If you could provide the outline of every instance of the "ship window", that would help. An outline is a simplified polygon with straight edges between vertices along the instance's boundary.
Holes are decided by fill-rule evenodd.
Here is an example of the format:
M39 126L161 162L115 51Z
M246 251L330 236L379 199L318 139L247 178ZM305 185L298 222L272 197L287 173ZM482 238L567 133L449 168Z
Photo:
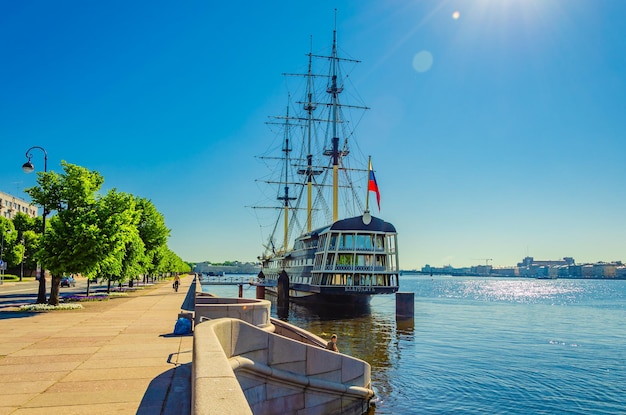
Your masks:
M333 233L330 238L330 243L329 250L334 250L336 249L337 241L337 234L335 233Z
M385 255L376 255L376 266L379 267L385 267Z
M362 276L358 274L355 274L354 277L354 285L357 286L363 285L362 282Z
M334 262L334 258L335 254L328 254L327 256L326 265L332 266Z
M395 248L394 237L393 235L387 235L387 239L386 243L387 243L388 252L393 253L395 252Z
M372 248L372 242L371 235L367 234L358 234L356 238L356 248L360 250L371 250Z
M384 248L384 240L382 235L376 235L375 240L375 248L378 250L383 250Z
M354 254L339 254L337 263L338 265L349 266L353 265L354 258Z
M359 266L364 267L368 267L372 266L373 259L373 255L364 255L361 254L357 255L356 265Z
M340 247L340 249L352 249L354 246L354 235L352 234L343 234L341 238Z

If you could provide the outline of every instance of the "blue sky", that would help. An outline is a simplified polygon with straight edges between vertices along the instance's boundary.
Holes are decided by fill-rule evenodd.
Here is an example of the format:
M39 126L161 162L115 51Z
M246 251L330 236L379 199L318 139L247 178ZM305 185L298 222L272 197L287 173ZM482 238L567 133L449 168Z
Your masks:
M63 1L3 2L0 6L0 140L1 146L0 189L24 197L21 189L34 185L35 176L21 173L25 150L37 144L47 149L49 170L59 170L61 159L102 172L106 189L115 188L151 199L163 214L172 231L169 246L187 261L253 260L263 249L258 220L248 207L260 198L256 179L263 175L254 157L265 152L274 135L264 123L284 108L286 89L282 73L304 70L311 34L315 51L330 47L335 7L341 49L363 62L351 74L352 82L369 108L357 132L360 149L372 155L383 202L380 216L394 224L399 232L401 267L483 264L479 258L493 258L493 265L513 265L527 254L544 260L572 256L578 261L626 260L624 233L626 227L625 156L626 122L626 2L619 0L533 0L365 1L169 2L165 1L103 2ZM432 66L415 69L414 57L432 55ZM37 152L32 161L42 169L43 157Z

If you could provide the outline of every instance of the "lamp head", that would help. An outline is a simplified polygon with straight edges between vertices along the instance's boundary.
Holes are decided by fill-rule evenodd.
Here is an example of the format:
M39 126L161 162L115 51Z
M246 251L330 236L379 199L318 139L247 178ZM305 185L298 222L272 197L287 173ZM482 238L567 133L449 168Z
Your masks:
M32 173L35 169L34 165L28 160L27 162L23 164L22 168L25 173Z

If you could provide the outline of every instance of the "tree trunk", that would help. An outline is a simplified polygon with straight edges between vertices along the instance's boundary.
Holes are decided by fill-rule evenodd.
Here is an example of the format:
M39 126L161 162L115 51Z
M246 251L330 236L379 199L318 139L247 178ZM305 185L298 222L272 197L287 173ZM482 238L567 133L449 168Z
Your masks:
M38 291L37 304L45 304L46 302L46 279L45 275L46 275L45 269L42 268L39 279Z
M87 279L87 286L86 295L88 298L90 291L90 283L91 279L89 276Z
M53 274L51 276L51 286L50 295L49 299L48 304L54 306L58 306L59 304L59 297L60 287L61 275L57 275Z
M112 280L108 279L107 289L107 293L110 293L111 289L111 281Z

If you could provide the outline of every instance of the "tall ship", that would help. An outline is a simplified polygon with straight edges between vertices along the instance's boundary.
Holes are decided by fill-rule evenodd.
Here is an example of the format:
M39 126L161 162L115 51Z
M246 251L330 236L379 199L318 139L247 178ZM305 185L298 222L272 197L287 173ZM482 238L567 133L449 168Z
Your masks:
M355 142L356 136L354 114L363 114L368 108L360 103L344 102L343 96L358 97L350 90L349 73L344 76L344 66L354 66L360 61L338 55L336 23L330 53L320 54L309 52L307 69L298 74L283 74L290 78L301 79L299 94L301 100L293 102L290 95L285 115L272 118L271 129L278 130L274 148L279 155L269 152L261 157L272 171L280 172L280 177L261 180L278 191L269 200L274 200L274 219L264 252L259 258L263 267L258 277L266 290L297 303L331 304L348 305L368 304L373 295L392 294L398 290L399 278L399 266L397 232L392 224L372 215L369 209L369 195L375 193L380 211L380 196L370 158L363 155L358 159L360 149ZM324 73L314 72L314 65L322 61L327 69Z

